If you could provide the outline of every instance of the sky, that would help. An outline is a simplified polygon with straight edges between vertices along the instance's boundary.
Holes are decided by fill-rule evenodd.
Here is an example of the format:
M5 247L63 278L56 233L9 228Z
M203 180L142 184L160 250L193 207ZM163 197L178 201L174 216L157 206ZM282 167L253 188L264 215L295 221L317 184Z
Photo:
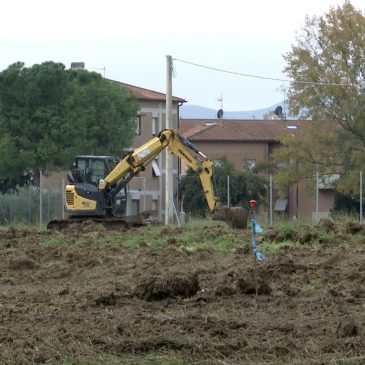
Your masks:
M323 15L332 6L343 5L342 0L202 0L186 0L182 2L163 0L110 0L98 1L92 0L64 1L40 0L14 0L3 2L1 7L2 17L0 24L0 70L4 70L13 63L19 61L24 62L26 67L47 61L62 62L68 69L72 62L84 62L87 70L98 72L107 78L161 92L166 94L166 56L171 55L174 60L173 95L185 99L189 105L197 105L229 111L262 109L282 101L285 97L286 82L263 80L252 77L240 76L195 66L190 63L242 74L282 79L288 78L283 72L285 65L283 55L289 52L303 28L306 16L310 17ZM365 0L351 0L354 6L364 12Z

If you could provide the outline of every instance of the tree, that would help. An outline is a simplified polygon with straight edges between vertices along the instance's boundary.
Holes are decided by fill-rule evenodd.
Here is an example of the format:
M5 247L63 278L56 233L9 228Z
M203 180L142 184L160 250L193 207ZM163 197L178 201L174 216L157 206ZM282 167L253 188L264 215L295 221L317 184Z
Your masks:
M81 70L66 70L62 63L46 62L27 68L19 61L0 73L0 187L3 191L28 182L39 170L52 171L68 167L76 154L121 154L123 148L131 144L135 129L135 118L138 108L137 102L128 90L120 88L103 79L99 74Z
M261 175L251 172L240 172L234 169L233 164L225 158L220 158L221 164L215 167L213 176L218 196L220 200L221 204L227 204L228 199L227 184L227 176L230 176L230 206L243 206L249 208L249 199L254 199L259 202L263 202L266 192L265 179ZM207 204L201 186L198 175L192 169L188 169L187 174L181 178L179 186L180 198L183 198L183 206L185 211L194 215L204 215L207 211Z
M276 154L275 161L286 161L288 165L287 169L281 169L276 180L283 186L313 175L318 171L325 173L342 172L338 187L341 191L352 194L356 193L359 187L354 178L365 163L365 16L347 1L341 7L331 8L329 12L320 17L306 18L304 29L290 51L285 57L287 64L285 71L294 81L290 85L288 99L291 112L302 118L314 120L313 124L308 121L308 127L293 136L286 136L283 140L283 149Z

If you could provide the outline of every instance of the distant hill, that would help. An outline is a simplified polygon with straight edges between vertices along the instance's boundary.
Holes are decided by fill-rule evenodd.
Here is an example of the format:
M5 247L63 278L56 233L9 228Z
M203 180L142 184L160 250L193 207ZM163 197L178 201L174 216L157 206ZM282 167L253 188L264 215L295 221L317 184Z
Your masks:
M212 119L217 118L217 110L196 105L185 105L183 104L180 108L180 117L184 119L205 119L203 118ZM283 106L283 102L281 102L266 108L257 110L241 111L224 111L223 118L228 119L263 119L263 115L271 111L274 111L277 106Z

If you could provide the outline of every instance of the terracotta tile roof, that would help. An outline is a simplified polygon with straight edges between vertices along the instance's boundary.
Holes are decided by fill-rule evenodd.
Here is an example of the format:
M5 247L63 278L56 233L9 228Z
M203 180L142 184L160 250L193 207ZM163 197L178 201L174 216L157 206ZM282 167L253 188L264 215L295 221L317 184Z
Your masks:
M291 120L287 121L277 120L240 120L224 119L220 121L216 119L181 119L179 126L182 133L192 141L235 141L239 142L246 141L254 141L261 142L278 141L283 136L298 130L308 125L312 122L305 120Z
M196 119L190 120L184 119L180 119L179 124L179 129L182 134L186 137L190 137L195 134L207 128L209 128L209 122L206 121L208 120L202 119Z
M138 100L148 100L161 101L165 101L166 99L166 94L161 93L151 90L132 85L113 80L107 80L118 85L128 88L132 93ZM172 97L173 102L178 102L183 103L187 101L183 99L176 97Z

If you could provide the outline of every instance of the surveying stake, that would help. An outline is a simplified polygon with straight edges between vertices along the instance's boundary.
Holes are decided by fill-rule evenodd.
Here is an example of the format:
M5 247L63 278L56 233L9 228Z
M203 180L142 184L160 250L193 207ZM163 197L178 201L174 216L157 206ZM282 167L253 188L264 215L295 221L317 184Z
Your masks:
M257 204L256 200L253 199L249 201L249 203L251 208L252 216L251 222L252 228L252 249L254 260L254 272L255 292L257 297L258 295L258 291L257 270L257 260L262 261L264 260L264 255L257 249L256 240L256 233L260 233L264 231L262 229L260 226L256 221L255 214L255 208Z

